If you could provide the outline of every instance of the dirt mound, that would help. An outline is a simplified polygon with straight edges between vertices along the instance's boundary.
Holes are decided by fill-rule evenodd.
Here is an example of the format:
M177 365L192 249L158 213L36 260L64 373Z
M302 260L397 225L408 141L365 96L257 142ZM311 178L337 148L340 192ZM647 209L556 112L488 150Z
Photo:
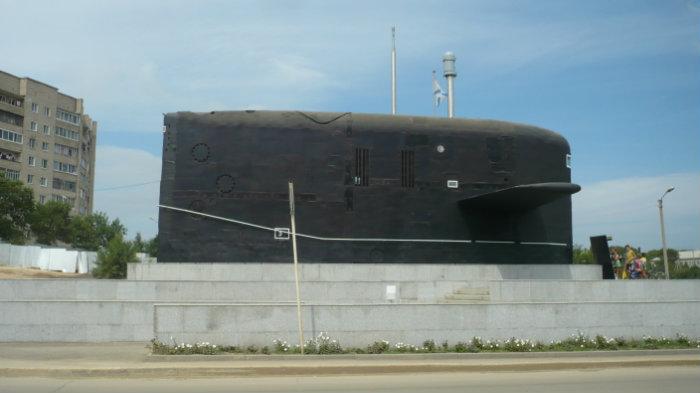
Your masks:
M25 279L48 278L85 278L92 277L88 274L67 273L52 271L46 271L33 268L10 267L6 266L0 266L0 279Z

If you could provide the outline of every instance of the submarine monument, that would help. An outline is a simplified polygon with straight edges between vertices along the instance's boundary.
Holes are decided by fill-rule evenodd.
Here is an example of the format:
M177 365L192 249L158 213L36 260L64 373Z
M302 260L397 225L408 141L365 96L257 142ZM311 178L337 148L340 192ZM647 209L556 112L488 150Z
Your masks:
M288 238L289 209L288 180L294 180L300 262L341 263L571 264L572 260L571 196L581 188L571 183L570 150L567 141L557 133L536 127L498 121L345 113L249 110L202 113L180 112L165 115L159 227L160 240L159 262L289 262L292 248Z

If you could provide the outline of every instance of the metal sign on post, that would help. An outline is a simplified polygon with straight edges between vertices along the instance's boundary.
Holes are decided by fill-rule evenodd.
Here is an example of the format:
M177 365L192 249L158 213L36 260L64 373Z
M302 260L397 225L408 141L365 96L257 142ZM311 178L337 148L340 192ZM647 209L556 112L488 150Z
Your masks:
M298 323L298 329L300 350L302 355L304 354L304 348L303 325L301 309L300 290L300 286L298 270L298 261L296 237L294 193L293 183L290 179L289 184L289 200L290 210L291 230L291 234L293 253L294 271L296 294L297 313Z

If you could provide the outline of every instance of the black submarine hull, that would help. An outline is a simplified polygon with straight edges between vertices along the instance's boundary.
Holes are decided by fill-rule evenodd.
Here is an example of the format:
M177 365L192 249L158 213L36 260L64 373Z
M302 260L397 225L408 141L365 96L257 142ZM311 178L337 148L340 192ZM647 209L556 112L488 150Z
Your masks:
M159 262L291 262L293 249L284 229L290 227L288 180L294 183L299 261L314 262L553 264L571 263L571 195L580 188L570 183L569 145L561 135L538 127L495 121L362 114L260 111L200 113L180 112L165 115L165 123L159 221Z

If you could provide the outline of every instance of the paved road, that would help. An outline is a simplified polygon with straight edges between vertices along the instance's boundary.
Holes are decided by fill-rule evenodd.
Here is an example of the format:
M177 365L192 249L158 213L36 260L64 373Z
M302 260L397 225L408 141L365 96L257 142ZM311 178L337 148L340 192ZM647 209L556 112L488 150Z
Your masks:
M275 377L208 379L166 379L160 380L138 379L91 379L69 380L33 378L0 378L0 392L54 392L58 393L162 392L175 393L194 392L198 393L221 392L371 392L380 391L385 393L398 392L404 393L431 392L447 393L458 392L500 393L531 392L544 393L553 392L580 393L587 392L644 393L648 392L681 393L700 392L700 366L682 367L622 368L604 370L474 373L430 373L407 375L328 376L322 377Z

